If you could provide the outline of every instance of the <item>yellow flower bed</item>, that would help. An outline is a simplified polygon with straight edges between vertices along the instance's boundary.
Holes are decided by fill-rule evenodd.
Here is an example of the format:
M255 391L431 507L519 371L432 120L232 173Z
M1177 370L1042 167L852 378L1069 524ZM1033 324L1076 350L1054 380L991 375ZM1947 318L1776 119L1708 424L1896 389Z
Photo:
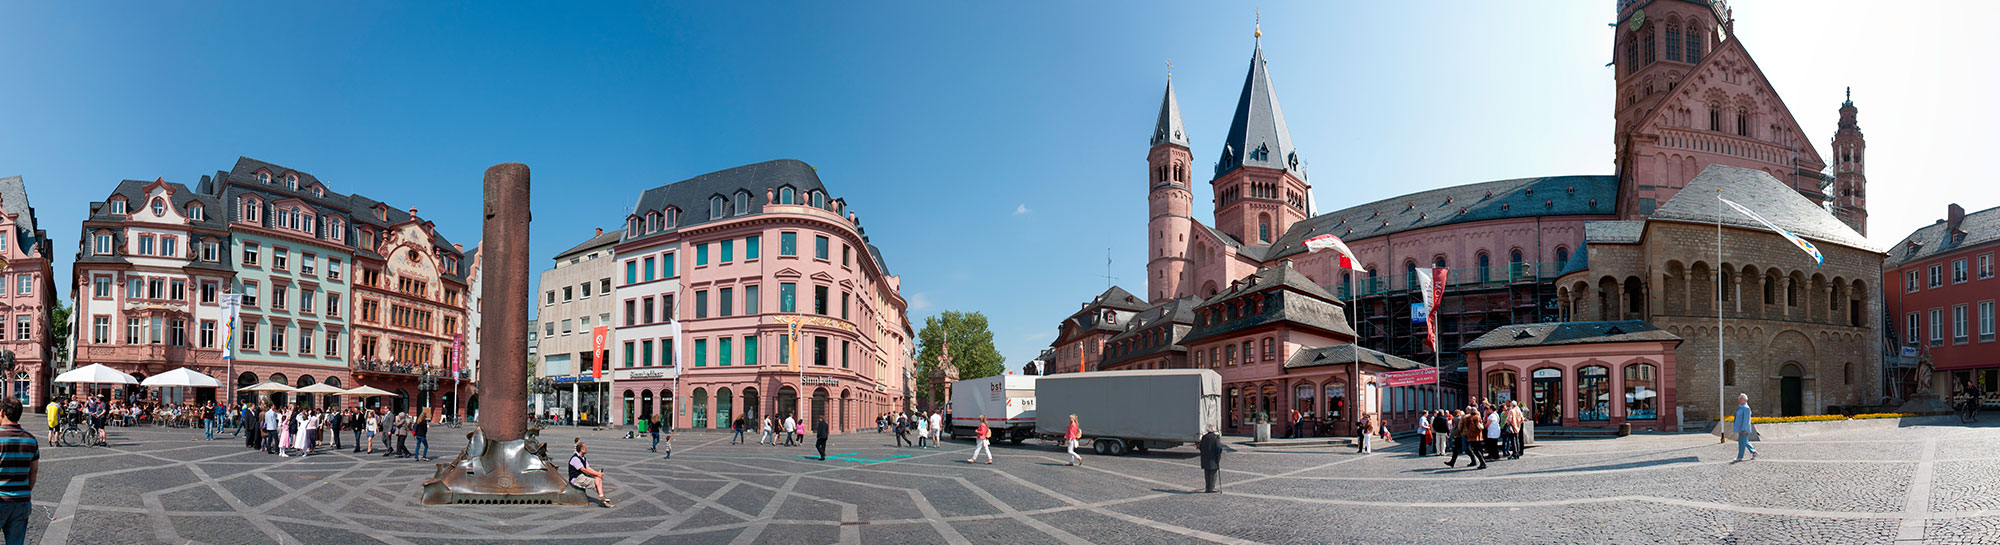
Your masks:
M1915 413L1871 413L1857 415L1850 417L1839 415L1825 415L1782 417L1753 417L1752 424L1781 423L1810 422L1873 419L1900 418L1921 416ZM1726 416L1725 421L1734 422L1734 416Z

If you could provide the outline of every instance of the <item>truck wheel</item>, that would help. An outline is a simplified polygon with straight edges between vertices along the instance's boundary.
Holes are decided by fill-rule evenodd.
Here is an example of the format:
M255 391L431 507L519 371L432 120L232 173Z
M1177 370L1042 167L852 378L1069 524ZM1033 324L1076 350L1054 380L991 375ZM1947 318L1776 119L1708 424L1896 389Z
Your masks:
M1011 437L1010 442L1014 445L1019 445L1023 443L1027 437L1022 434L1017 434Z
M1106 441L1108 449L1107 454L1114 456L1121 456L1127 453L1127 445L1123 442L1113 440L1115 441Z
M1110 454L1110 442L1106 440L1100 439L1094 442L1093 448L1096 453L1100 455L1106 455Z

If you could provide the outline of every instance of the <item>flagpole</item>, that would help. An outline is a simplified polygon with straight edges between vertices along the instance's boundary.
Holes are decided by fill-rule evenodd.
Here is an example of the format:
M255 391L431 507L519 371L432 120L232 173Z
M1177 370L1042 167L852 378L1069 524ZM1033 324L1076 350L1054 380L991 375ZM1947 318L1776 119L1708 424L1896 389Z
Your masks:
M1718 384L1718 431L1719 443L1726 442L1727 429L1722 429L1725 422L1723 414L1727 412L1726 394L1725 388L1726 374L1724 357L1723 310L1724 293L1722 255L1722 225L1721 221L1722 211L1721 189L1719 186L1716 190L1715 217L1716 223L1716 245L1717 329L1715 333L1717 338Z

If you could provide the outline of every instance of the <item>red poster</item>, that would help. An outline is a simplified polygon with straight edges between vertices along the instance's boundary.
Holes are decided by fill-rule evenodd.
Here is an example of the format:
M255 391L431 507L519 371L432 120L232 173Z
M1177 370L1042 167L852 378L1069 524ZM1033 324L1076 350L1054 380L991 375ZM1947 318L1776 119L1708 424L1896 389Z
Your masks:
M1438 380L1438 368L1433 367L1405 371L1378 374L1385 387L1399 387L1436 384Z
M598 326L593 329L592 348L593 378L599 380L603 379L604 364L603 357L608 335L608 326Z
M460 372L464 343L464 334L454 334L451 356L451 376L456 378Z

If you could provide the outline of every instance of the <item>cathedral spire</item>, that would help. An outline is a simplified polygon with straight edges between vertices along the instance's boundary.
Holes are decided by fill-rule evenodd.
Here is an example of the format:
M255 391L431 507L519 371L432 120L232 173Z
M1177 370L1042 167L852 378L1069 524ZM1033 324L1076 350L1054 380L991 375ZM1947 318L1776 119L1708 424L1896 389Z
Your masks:
M1284 118L1267 70L1260 43L1254 50L1246 80L1233 117L1223 151L1215 169L1217 177L1244 165L1284 170L1300 175L1301 160L1295 153Z
M1169 71L1167 84L1156 125L1155 131L1151 139L1151 146L1157 146L1168 144L1190 147L1178 108L1178 103L1171 80L1171 71Z

